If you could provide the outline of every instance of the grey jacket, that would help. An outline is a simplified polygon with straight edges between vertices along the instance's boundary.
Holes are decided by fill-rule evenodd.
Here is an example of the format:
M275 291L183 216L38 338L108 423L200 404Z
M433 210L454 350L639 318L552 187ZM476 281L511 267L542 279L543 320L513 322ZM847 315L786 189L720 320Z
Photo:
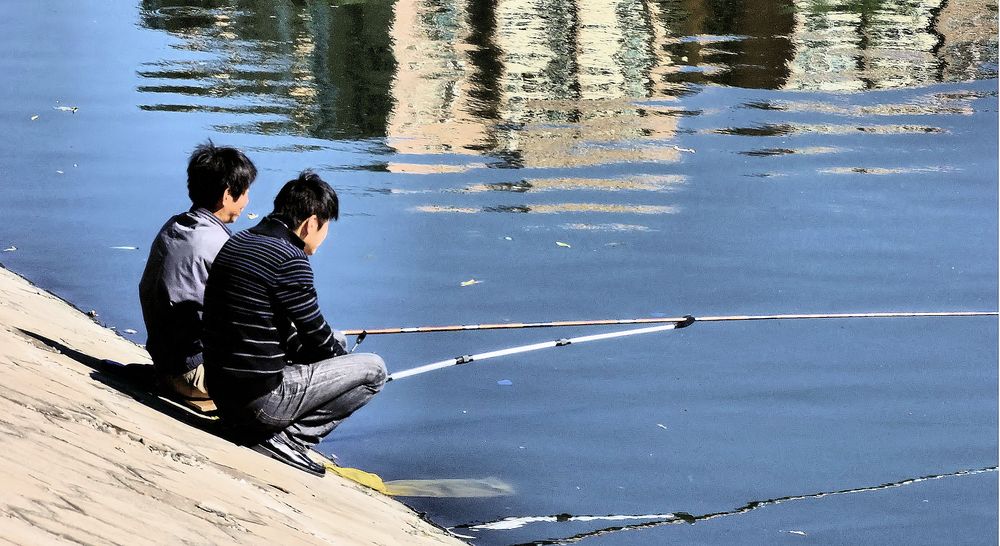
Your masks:
M146 347L159 374L169 376L182 375L202 364L202 312L205 286L212 263L221 248L232 234L227 226L205 208L192 208L190 211L174 216L163 225L152 244L146 266L139 285L140 302L148 336Z

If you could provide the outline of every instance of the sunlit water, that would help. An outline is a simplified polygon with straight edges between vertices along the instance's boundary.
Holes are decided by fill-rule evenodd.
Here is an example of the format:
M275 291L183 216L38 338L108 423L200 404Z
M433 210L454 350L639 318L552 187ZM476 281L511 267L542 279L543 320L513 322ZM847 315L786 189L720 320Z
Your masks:
M206 137L245 149L261 170L247 213L265 215L278 187L303 167L317 168L341 193L344 215L313 262L326 315L342 328L653 316L916 310L995 310L997 305L997 9L992 1L621 1L613 2L432 1L308 2L173 0L132 5L92 2L4 3L0 175L0 261L143 342L136 288L151 237L166 217L184 208L185 155ZM728 543L997 543L997 320L951 318L696 324L684 330L555 349L443 370L394 382L323 444L346 462L391 479L489 478L515 493L491 498L407 499L412 506L483 545L567 539L591 544ZM362 347L382 354L394 371L466 353L601 331L580 329L369 337Z

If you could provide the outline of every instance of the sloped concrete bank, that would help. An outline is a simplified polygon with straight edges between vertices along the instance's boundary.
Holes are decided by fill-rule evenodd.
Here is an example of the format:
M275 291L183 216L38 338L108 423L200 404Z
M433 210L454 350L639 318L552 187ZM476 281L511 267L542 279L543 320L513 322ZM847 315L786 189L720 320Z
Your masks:
M171 544L239 543L244 544L463 544L395 500L331 474L319 479L278 463L196 427L143 400L95 370L103 358L125 363L149 363L148 354L140 347L97 324L74 307L0 267L0 543Z

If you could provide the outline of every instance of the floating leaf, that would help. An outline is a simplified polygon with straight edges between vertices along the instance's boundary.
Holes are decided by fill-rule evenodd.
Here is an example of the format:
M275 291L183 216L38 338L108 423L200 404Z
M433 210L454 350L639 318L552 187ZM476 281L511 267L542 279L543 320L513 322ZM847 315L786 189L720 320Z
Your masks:
M470 286L472 285L479 284L483 281L481 281L474 279L469 279L471 280L464 281L459 284L463 287Z
M559 241L556 241L556 244L561 247L570 248L571 248L571 245L567 243Z

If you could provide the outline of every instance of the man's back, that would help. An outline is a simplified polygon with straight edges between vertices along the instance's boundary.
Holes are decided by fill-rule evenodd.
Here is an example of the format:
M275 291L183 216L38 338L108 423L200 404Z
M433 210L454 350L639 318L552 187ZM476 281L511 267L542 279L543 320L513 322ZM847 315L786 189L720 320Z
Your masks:
M202 312L205 284L216 255L230 236L228 228L210 212L201 207L173 217L162 227L151 246L150 253L139 287L141 307L148 334L147 347L160 374L170 376L183 374L200 365L202 349L201 336Z
M317 251L339 213L339 202L334 190L313 171L306 170L283 186L275 198L273 212L253 228L237 234L224 245L214 264L205 295L205 379L224 421L230 425L233 434L256 451L315 475L324 475L325 468L308 457L305 453L381 390L387 378L385 362L376 354L346 352L346 339L341 335L336 336L320 312L308 257Z
M320 312L313 283L313 272L299 240L283 223L268 216L256 227L236 234L221 249L217 257L206 289L205 306L205 336L206 370L209 387L217 399L226 398L232 402L244 402L271 389L280 382L282 369L289 363L314 361L343 354L344 350L335 340L331 329Z

